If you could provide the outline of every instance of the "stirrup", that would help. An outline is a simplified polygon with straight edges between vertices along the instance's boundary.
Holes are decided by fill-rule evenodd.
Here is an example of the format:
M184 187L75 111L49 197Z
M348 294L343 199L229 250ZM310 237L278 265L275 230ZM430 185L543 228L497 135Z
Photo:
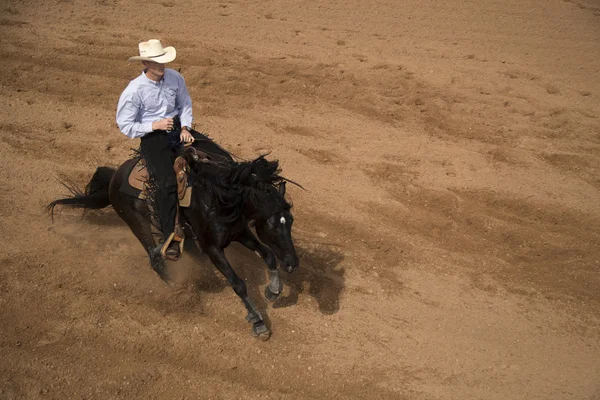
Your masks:
M153 251L154 254L159 255L164 259L172 261L177 261L180 257L183 250L183 240L174 241L175 233L173 232L163 243L158 245Z
M178 242L172 241L171 242L165 251L165 257L166 259L172 261L176 261L180 259L181 253L180 247Z

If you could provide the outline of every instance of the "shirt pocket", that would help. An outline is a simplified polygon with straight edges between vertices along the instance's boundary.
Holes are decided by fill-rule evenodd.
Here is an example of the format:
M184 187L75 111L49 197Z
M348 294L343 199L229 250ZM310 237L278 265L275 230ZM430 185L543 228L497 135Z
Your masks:
M176 106L176 102L177 90L175 89L170 88L166 88L163 93L164 101L166 106L167 112L168 113L172 112L175 108Z

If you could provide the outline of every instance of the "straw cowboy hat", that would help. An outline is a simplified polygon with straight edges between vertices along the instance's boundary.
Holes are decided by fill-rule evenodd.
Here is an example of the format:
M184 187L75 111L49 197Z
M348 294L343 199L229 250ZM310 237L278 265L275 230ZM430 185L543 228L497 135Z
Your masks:
M160 41L156 39L151 39L150 41L144 42L139 43L139 49L140 55L129 58L129 61L151 61L156 62L162 64L168 63L172 61L176 58L176 50L173 46L163 48L163 47Z

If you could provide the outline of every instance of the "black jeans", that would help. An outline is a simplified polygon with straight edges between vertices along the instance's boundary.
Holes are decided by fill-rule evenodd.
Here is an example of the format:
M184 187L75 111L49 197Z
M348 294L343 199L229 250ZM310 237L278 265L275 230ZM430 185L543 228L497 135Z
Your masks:
M162 131L154 131L141 138L140 150L146 164L147 170L153 183L151 187L153 196L155 211L158 215L159 228L166 241L174 230L177 210L177 182L173 166L175 159L181 151L181 144L179 140L180 131L176 122L176 129L170 132ZM192 130L191 133L195 140L193 146L209 154L220 156L222 160L233 161L232 155L202 133Z
M163 235L164 241L168 238L174 230L175 218L177 210L177 182L173 166L176 155L176 150L170 142L169 134L165 131L154 131L141 138L140 149L145 162L148 173L151 180L151 195L153 195L153 199L155 211L158 215L159 228Z

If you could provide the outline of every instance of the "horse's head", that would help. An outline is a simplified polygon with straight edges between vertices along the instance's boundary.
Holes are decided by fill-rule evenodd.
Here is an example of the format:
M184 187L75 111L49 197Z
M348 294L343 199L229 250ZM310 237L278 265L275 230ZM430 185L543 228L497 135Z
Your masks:
M293 273L299 265L299 260L297 256L291 233L293 221L293 217L290 211L290 205L285 200L285 182L281 182L278 190L268 190L264 204L273 206L267 208L273 212L263 213L259 214L255 221L255 228L259 239L273 251L281 266L287 273Z
M232 222L243 216L247 220L254 220L254 225L259 239L273 251L281 266L287 273L293 273L299 265L298 259L291 235L293 220L290 210L292 206L285 200L285 180L279 174L278 161L269 161L263 156L251 161L239 163L233 162L224 162L219 159L211 159L211 154L204 154L194 149L189 149L183 154L188 164L196 174L194 194L200 203L211 191L213 204L221 204L222 215L218 215L223 221Z

